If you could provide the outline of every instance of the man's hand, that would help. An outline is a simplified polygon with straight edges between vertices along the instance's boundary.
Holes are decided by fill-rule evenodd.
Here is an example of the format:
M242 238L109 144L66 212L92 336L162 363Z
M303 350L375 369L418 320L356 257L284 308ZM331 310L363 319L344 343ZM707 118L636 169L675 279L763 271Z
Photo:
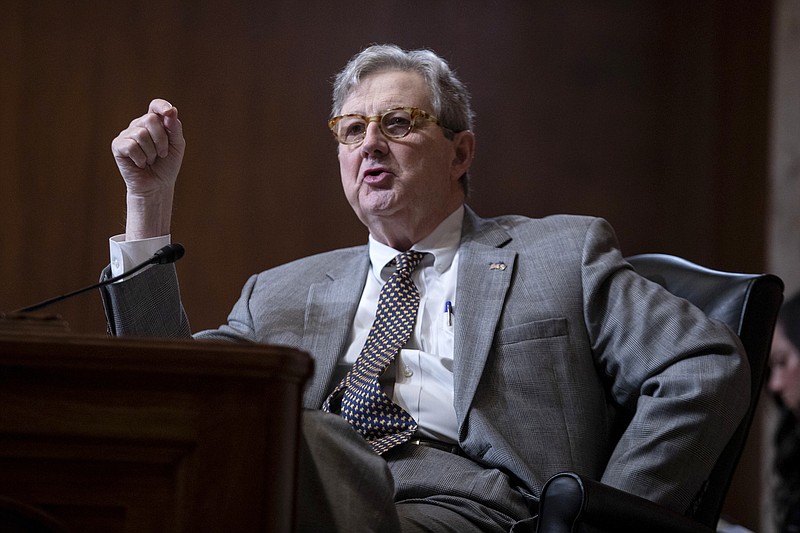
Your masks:
M151 102L147 113L133 120L112 142L112 151L127 188L128 217L126 231L126 240L137 239L159 236L169 233L174 188L185 150L185 141L177 109L165 100L156 99Z

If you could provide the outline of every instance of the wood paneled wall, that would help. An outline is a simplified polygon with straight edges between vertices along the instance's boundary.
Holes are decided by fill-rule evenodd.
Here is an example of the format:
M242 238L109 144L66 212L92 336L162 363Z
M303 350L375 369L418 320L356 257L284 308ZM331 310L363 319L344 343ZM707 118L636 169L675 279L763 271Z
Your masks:
M199 2L168 0L154 4L123 0L113 2L6 0L0 24L0 310L9 310L91 283L108 260L106 238L123 230L125 190L110 154L110 140L157 95L178 106L189 144L176 199L173 237L188 249L179 267L186 305L195 330L221 324L249 274L307 254L366 241L366 232L352 214L340 190L334 140L326 128L331 76L356 52L372 42L395 42L405 47L430 47L449 59L472 90L478 145L470 204L483 216L513 212L537 217L559 212L602 215L612 221L626 254L653 251L676 253L717 268L757 271L763 269L770 25L771 3L713 0L692 2L648 1L486 2L475 0L344 2L309 0ZM79 333L105 331L98 297L91 294L55 307Z

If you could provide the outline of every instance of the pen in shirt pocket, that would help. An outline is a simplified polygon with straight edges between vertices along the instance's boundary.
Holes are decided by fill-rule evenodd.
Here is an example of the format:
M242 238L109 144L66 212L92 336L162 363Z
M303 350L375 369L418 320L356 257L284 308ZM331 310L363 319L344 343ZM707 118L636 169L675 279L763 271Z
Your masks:
M444 305L444 327L451 327L453 324L453 306L451 301L447 300Z

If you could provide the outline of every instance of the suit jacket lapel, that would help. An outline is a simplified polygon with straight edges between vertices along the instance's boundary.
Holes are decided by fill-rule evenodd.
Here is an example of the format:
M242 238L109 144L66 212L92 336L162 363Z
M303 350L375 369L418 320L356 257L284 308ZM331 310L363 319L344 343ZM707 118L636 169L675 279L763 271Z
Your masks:
M510 236L499 224L478 218L468 207L465 212L465 217L459 256L459 269L456 300L454 362L455 407L460 428L463 423L479 382L490 351L493 338L515 267L516 251L500 248L511 240Z
M346 346L352 324L363 289L369 264L369 258L366 247L360 247L347 259L340 262L327 273L327 280L311 285L309 291L303 341L303 348L313 355L315 366L314 374L304 393L304 406L318 408L325 399L336 364Z

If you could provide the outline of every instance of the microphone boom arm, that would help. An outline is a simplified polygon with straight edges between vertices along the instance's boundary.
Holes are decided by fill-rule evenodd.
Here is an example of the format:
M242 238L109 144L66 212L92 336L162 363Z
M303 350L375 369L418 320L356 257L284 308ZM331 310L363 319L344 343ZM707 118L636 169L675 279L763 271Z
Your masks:
M156 252L151 258L120 274L87 287L46 300L33 305L21 308L12 312L12 314L33 312L57 302L80 294L95 289L111 284L136 273L148 266L152 264L166 264L175 262L183 256L185 252L184 247L180 244L174 243L163 247Z

